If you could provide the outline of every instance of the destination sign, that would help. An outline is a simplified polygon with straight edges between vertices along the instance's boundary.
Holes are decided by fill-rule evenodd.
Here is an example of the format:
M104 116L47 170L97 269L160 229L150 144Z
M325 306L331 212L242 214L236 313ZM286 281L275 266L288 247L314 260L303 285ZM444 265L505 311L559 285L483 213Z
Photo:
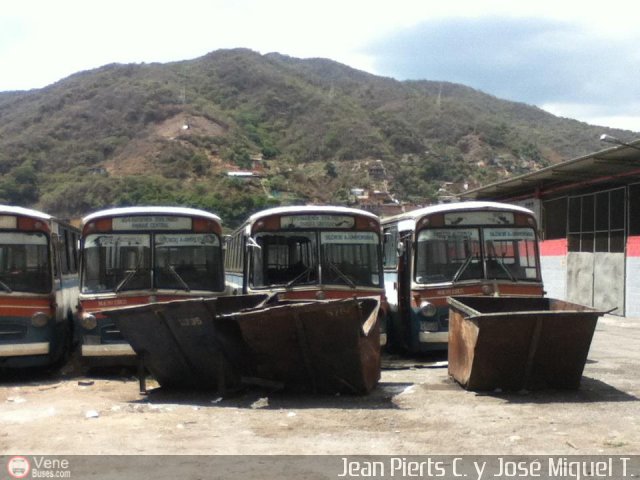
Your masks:
M156 247L188 247L211 246L219 246L219 239L216 235L208 234L163 234L155 236L155 243Z
M128 235L124 234L116 235L112 235L92 234L94 235L89 235L85 241L86 248L95 247L150 247L150 239L148 235Z
M485 240L491 240L495 241L506 240L528 240L535 241L535 234L532 228L513 229L505 228L486 228L484 231Z
M13 229L17 228L17 217L15 216L11 216L3 215L1 216L0 217L0 228L7 229Z
M42 233L33 233L11 232L0 232L0 244L7 245L47 245L47 237Z
M446 226L455 225L485 225L514 224L514 216L513 212L473 211L471 212L456 212L446 213L444 216L444 221Z
M301 229L320 228L330 228L349 229L354 227L355 223L355 217L344 215L291 215L289 216L282 216L280 219L280 228L297 228Z
M479 234L477 229L431 229L420 231L418 235L418 242L429 241L450 241L479 240Z
M137 216L113 217L112 228L114 230L187 230L191 230L192 226L192 219L188 217L155 215L148 216Z
M326 244L372 244L374 245L378 243L378 238L376 234L372 232L321 232L321 243Z

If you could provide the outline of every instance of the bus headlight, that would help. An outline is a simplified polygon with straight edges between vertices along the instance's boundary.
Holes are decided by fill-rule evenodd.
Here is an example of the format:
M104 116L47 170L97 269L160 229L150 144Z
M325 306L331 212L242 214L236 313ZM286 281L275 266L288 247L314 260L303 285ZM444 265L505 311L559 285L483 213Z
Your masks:
M97 327L97 322L96 317L92 314L83 314L80 322L83 328L87 329L88 330L92 330Z
M421 314L426 317L430 317L435 316L437 312L437 308L431 303L427 301L422 301L420 304L419 310L420 314Z
M32 315L31 320L31 324L35 327L42 327L46 326L49 320L49 315L43 312L37 312Z

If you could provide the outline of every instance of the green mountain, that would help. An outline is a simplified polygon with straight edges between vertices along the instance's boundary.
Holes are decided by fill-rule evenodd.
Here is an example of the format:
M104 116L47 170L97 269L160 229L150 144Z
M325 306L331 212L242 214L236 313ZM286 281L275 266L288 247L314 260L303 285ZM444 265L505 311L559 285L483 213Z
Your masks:
M110 206L163 204L196 206L218 213L229 227L235 225L253 211L276 204L313 203L349 204L353 187L390 191L398 200L434 201L443 185L453 190L466 183L472 186L523 173L599 149L598 137L602 132L629 139L631 132L599 127L554 116L535 107L502 100L459 84L427 81L399 81L372 75L326 59L297 59L278 54L261 55L251 50L219 50L194 60L163 64L110 65L76 74L43 89L0 93L0 202L34 207L62 217L76 217ZM248 178L229 176L227 172L252 170L260 175ZM383 172L372 176L371 165L383 166Z

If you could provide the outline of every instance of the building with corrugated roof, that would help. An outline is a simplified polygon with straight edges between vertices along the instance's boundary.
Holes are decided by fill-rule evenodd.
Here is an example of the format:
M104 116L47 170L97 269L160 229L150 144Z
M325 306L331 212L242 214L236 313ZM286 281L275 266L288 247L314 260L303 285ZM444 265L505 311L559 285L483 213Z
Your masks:
M558 298L604 310L615 309L614 315L640 316L640 199L640 140L602 150L532 172L464 192L460 196L465 199L491 199L525 206L535 211L539 219L543 278L548 296Z

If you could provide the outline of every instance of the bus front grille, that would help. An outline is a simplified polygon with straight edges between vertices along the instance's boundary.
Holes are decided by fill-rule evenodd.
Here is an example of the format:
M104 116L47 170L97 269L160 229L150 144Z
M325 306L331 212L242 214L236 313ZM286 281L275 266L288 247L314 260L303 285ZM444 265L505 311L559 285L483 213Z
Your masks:
M10 341L23 339L27 333L27 326L25 325L13 323L0 323L0 341Z
M125 341L120 331L114 324L109 324L111 325L106 325L101 328L101 335L102 343L120 343Z

